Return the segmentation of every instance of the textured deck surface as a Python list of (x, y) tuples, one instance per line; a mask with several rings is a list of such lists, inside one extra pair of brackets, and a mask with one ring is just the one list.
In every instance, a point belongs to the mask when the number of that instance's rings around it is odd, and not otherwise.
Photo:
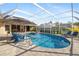
[[(0, 56), (20, 56), (21, 55), (21, 56), (69, 56), (70, 55), (70, 46), (66, 47), (66, 48), (62, 48), (62, 49), (50, 49), (50, 48), (43, 48), (43, 47), (38, 47), (38, 46), (35, 46), (33, 45), (31, 47), (29, 47), (29, 42), (26, 42), (26, 41), (25, 42), (21, 42), (15, 45), (14, 43), (7, 44), (7, 43), (3, 44), (2, 45), (0, 44)], [(74, 48), (73, 48), (73, 55), (79, 56), (79, 39), (74, 39), (74, 43), (73, 46)], [(70, 40), (70, 39), (67, 39)], [(30, 44), (30, 45), (32, 45)], [(1, 43), (1, 42), (0, 42)], [(29, 48), (28, 48), (29, 47)]]

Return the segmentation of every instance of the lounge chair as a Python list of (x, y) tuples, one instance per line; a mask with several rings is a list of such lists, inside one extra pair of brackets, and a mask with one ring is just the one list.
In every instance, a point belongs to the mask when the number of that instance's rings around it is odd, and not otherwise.
[(78, 32), (73, 32), (71, 35), (71, 36), (76, 37), (78, 34)]
[(70, 37), (74, 37), (78, 36), (78, 32), (70, 32), (65, 35), (63, 36), (70, 38)]

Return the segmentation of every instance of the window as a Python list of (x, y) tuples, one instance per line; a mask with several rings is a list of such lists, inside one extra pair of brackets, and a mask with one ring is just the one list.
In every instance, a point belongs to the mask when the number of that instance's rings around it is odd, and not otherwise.
[(12, 25), (12, 32), (17, 32), (17, 26), (16, 25)]
[(5, 25), (5, 32), (6, 30), (9, 34), (10, 32), (10, 26), (9, 25)]

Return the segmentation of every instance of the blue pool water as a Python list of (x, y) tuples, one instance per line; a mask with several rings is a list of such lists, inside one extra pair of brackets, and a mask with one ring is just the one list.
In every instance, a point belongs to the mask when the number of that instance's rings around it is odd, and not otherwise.
[(29, 35), (33, 43), (34, 44), (41, 47), (50, 48), (64, 48), (70, 45), (70, 43), (66, 38), (59, 36), (49, 34), (45, 34), (33, 33), (29, 33)]
[(70, 45), (69, 39), (68, 41), (66, 38), (59, 36), (49, 34), (39, 33), (29, 33), (25, 35), (21, 35), (19, 34), (13, 33), (13, 39), (15, 39), (15, 42), (18, 43), (18, 42), (26, 40), (25, 36), (26, 37), (29, 37), (32, 41), (33, 44), (41, 47), (50, 48), (64, 48)]

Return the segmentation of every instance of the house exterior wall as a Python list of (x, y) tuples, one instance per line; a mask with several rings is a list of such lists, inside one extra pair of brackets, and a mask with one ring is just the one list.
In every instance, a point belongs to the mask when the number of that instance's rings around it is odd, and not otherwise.
[(0, 23), (0, 35), (4, 35), (7, 34), (7, 31), (5, 31), (5, 25), (2, 23)]
[[(25, 32), (25, 29), (23, 27), (26, 26), (30, 26), (30, 31), (35, 31), (36, 26), (29, 24), (23, 24), (15, 23), (17, 24), (13, 23), (12, 24), (10, 23), (0, 23), (0, 35), (5, 35), (13, 33), (12, 32), (11, 25), (20, 25), (21, 26), (20, 31), (21, 29), (22, 28), (23, 28), (23, 32)], [(5, 30), (5, 25), (9, 25), (10, 27), (10, 33), (7, 33), (9, 32)]]
[[(28, 26), (30, 26), (30, 30), (33, 30), (34, 29), (34, 31), (36, 26), (37, 25), (28, 23), (26, 24), (25, 22), (13, 21), (14, 20), (5, 21), (2, 19), (0, 19), (0, 35), (11, 34), (12, 32), (12, 25), (20, 25), (20, 31), (22, 28), (23, 32), (26, 32), (26, 29), (23, 27)], [(9, 26), (9, 31), (6, 30), (5, 25), (9, 25), (10, 27)], [(34, 28), (33, 28), (33, 27), (34, 27)]]

